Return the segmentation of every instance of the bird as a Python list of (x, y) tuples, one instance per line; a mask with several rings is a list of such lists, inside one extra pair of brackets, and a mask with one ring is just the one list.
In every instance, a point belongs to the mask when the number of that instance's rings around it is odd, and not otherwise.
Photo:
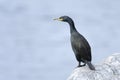
[(85, 64), (87, 64), (90, 70), (95, 70), (95, 68), (91, 62), (92, 61), (91, 48), (88, 42), (84, 37), (84, 36), (79, 33), (75, 27), (74, 21), (72, 20), (73, 19), (68, 16), (62, 16), (58, 18), (53, 19), (56, 20), (64, 22), (67, 22), (69, 24), (70, 28), (70, 36), (71, 46), (74, 53), (77, 61), (78, 61), (78, 66), (76, 67), (82, 67), (87, 65)]

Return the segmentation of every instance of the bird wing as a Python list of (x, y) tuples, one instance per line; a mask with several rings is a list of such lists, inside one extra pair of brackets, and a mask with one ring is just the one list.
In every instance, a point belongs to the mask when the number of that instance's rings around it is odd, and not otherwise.
[(74, 52), (76, 56), (77, 57), (83, 59), (81, 60), (86, 60), (91, 61), (91, 50), (88, 42), (87, 41), (82, 35), (78, 34), (73, 37), (75, 39), (71, 39), (74, 40), (70, 43), (72, 43), (72, 47)]
[(82, 57), (86, 59), (85, 60), (91, 61), (91, 49), (89, 44), (87, 40), (81, 35), (81, 37), (79, 37), (79, 42), (80, 46), (79, 46), (81, 54), (84, 56)]

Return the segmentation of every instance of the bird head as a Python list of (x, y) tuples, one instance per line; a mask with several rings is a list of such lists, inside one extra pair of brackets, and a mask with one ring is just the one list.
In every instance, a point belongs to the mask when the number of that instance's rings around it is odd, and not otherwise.
[(67, 21), (71, 20), (71, 18), (67, 16), (62, 16), (53, 20), (56, 20), (65, 22), (69, 22)]

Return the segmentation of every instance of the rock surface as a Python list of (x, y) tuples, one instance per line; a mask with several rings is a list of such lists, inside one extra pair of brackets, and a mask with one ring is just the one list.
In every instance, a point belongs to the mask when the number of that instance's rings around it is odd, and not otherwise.
[(75, 69), (67, 80), (120, 80), (120, 53), (115, 53), (117, 54), (114, 54), (110, 56), (101, 63), (99, 65), (95, 65), (96, 70), (94, 71), (90, 70), (88, 67), (88, 66), (77, 68)]

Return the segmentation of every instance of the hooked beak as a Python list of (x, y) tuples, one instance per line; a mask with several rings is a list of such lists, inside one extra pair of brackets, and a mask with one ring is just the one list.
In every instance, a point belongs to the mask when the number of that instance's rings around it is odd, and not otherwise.
[(63, 21), (63, 19), (61, 18), (55, 18), (57, 19), (52, 19), (54, 20)]

